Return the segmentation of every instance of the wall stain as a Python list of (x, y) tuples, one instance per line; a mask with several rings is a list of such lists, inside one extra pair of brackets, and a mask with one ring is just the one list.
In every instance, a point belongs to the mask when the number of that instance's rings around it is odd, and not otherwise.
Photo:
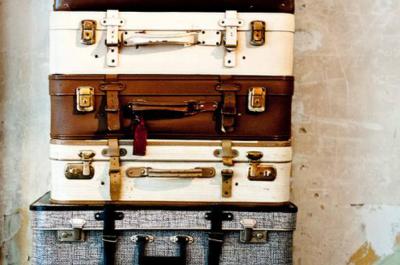
[(347, 264), (348, 265), (372, 265), (376, 263), (379, 259), (369, 242), (365, 242), (350, 258), (350, 259)]

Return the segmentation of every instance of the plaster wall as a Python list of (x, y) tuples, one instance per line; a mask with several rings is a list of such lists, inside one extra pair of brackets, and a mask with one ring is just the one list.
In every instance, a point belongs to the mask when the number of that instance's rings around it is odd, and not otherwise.
[[(400, 89), (400, 30), (398, 16), (400, 9), (400, 0), (297, 0), (296, 62), (295, 69), (297, 82), (293, 114), (293, 125), (295, 156), (293, 175), (293, 200), (299, 207), (298, 229), (295, 236), (295, 265), (373, 265), (400, 265), (400, 172), (400, 130)], [(48, 13), (51, 8), (51, 1), (39, 0), (1, 0), (0, 6), (0, 150), (3, 158), (0, 162), (0, 238), (2, 248), (1, 264), (29, 264), (30, 241), (28, 204), (48, 190), (49, 169), (48, 154), (49, 117), (48, 83), (47, 79), (48, 67)]]

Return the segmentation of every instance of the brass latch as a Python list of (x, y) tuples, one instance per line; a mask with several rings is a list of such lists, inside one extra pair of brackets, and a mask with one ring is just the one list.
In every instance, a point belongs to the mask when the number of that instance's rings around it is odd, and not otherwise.
[(132, 178), (141, 178), (145, 177), (154, 178), (181, 178), (185, 179), (196, 178), (210, 178), (214, 177), (216, 173), (214, 168), (199, 168), (180, 170), (174, 170), (170, 169), (166, 170), (149, 168), (143, 167), (133, 167), (127, 169), (126, 173), (127, 177)]
[(81, 43), (87, 45), (91, 45), (95, 44), (96, 40), (96, 29), (97, 25), (96, 21), (92, 20), (83, 20), (81, 23)]
[(93, 151), (81, 151), (79, 155), (81, 157), (82, 163), (70, 163), (66, 165), (65, 172), (65, 177), (68, 179), (76, 180), (85, 179), (83, 180), (91, 179), (93, 178), (95, 170), (94, 171), (94, 167), (91, 166), (91, 163), (95, 154)]
[(265, 35), (266, 36), (265, 32), (266, 30), (266, 23), (263, 21), (252, 21), (251, 24), (252, 35), (250, 43), (254, 46), (261, 46), (265, 44), (266, 39)]
[(234, 174), (233, 170), (227, 169), (225, 169), (221, 171), (222, 179), (222, 197), (227, 198), (233, 197), (232, 196), (232, 182), (233, 174)]
[(257, 221), (253, 219), (244, 219), (240, 221), (241, 225), (242, 223), (243, 229), (240, 233), (240, 242), (242, 243), (251, 244), (255, 244), (266, 243), (268, 238), (267, 231), (268, 230), (256, 230), (255, 228), (257, 224)]
[(250, 88), (248, 98), (248, 107), (249, 111), (254, 112), (262, 112), (266, 111), (266, 88), (262, 87), (253, 87), (255, 88)]
[(277, 171), (275, 167), (267, 165), (261, 165), (261, 161), (260, 161), (263, 156), (263, 153), (254, 151), (255, 152), (248, 152), (247, 157), (249, 158), (250, 162), (250, 167), (248, 177), (249, 180), (254, 181), (273, 181), (276, 179), (277, 175)]
[(239, 154), (240, 153), (236, 150), (232, 148), (232, 142), (230, 141), (222, 141), (222, 149), (218, 149), (214, 151), (214, 156), (220, 158), (222, 158), (223, 164), (230, 167), (234, 165), (234, 158), (236, 158)]
[(82, 112), (90, 112), (94, 111), (94, 88), (92, 87), (85, 86), (81, 87), (78, 87), (76, 91), (76, 95), (77, 99), (76, 98), (77, 111)]
[(85, 234), (83, 230), (83, 228), (86, 223), (86, 221), (82, 219), (73, 219), (70, 221), (71, 227), (72, 225), (72, 230), (65, 230), (57, 231), (57, 237), (60, 242), (81, 242), (85, 241)]

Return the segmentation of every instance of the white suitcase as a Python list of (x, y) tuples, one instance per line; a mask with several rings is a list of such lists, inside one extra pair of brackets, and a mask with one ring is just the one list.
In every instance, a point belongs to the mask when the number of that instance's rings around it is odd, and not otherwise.
[(287, 76), (293, 75), (294, 15), (281, 13), (238, 13), (234, 10), (223, 13), (119, 12), (115, 10), (104, 12), (55, 12), (51, 14), (50, 37), (50, 74), (177, 74)]
[(52, 140), (50, 150), (52, 177), (51, 198), (53, 202), (83, 203), (93, 203), (107, 201), (121, 201), (143, 203), (149, 203), (153, 202), (170, 204), (181, 203), (218, 203), (237, 204), (246, 203), (279, 204), (289, 202), (289, 194), (292, 152), (290, 142), (241, 142), (219, 141), (168, 141), (152, 140), (148, 142), (147, 156), (132, 156), (132, 141), (105, 140), (91, 141), (72, 141)]

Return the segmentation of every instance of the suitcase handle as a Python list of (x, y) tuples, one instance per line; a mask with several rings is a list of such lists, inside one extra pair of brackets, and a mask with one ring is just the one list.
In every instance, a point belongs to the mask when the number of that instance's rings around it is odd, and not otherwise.
[(128, 104), (128, 109), (135, 114), (139, 113), (143, 115), (147, 114), (151, 116), (151, 114), (160, 114), (158, 115), (152, 115), (158, 118), (167, 117), (171, 116), (175, 118), (177, 116), (190, 116), (198, 114), (204, 112), (214, 112), (218, 107), (218, 102), (206, 102), (190, 101), (177, 103), (171, 102), (157, 102), (139, 101), (135, 101)]
[(164, 257), (158, 256), (146, 256), (145, 251), (146, 244), (153, 241), (155, 239), (150, 236), (132, 236), (132, 241), (136, 242), (137, 246), (138, 260), (138, 265), (159, 265), (163, 264), (174, 265), (186, 265), (187, 255), (187, 245), (193, 243), (193, 238), (188, 236), (176, 236), (171, 238), (171, 240), (179, 245), (179, 256), (168, 256)]
[(196, 178), (211, 178), (215, 177), (216, 173), (215, 168), (198, 168), (183, 170), (169, 170), (171, 169), (165, 170), (157, 169), (142, 167), (133, 167), (127, 169), (126, 173), (127, 177), (132, 178), (141, 178), (145, 177), (156, 178), (181, 178), (185, 179)]
[(163, 34), (158, 34), (138, 33), (134, 33), (128, 37), (124, 39), (124, 46), (128, 47), (131, 46), (135, 46), (158, 45), (179, 45), (187, 47), (192, 46), (198, 44), (198, 33), (193, 32), (189, 33), (185, 33)]

